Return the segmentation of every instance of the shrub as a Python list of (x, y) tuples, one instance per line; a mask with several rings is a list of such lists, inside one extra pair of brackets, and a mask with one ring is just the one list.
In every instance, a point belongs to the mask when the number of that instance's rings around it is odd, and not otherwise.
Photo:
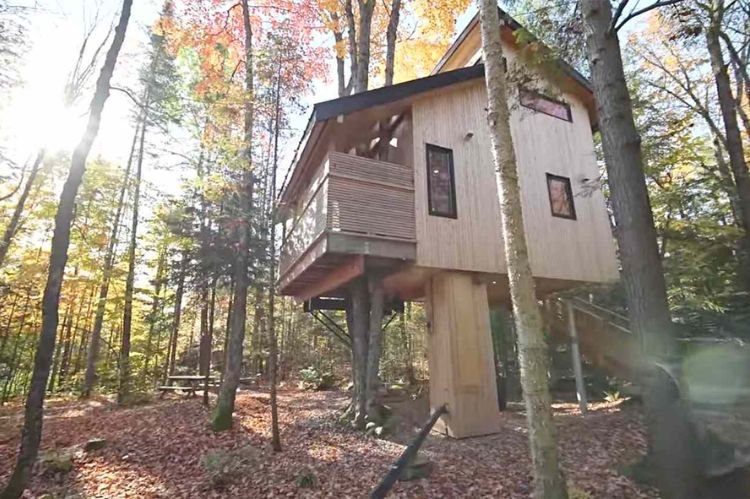
[(297, 475), (295, 481), (299, 488), (314, 488), (317, 484), (317, 478), (313, 470), (309, 467), (304, 467)]
[(313, 366), (300, 370), (300, 375), (301, 379), (300, 383), (300, 387), (305, 390), (322, 391), (332, 389), (335, 385), (335, 377), (331, 372), (322, 373)]
[(222, 449), (211, 451), (204, 455), (201, 461), (202, 465), (209, 476), (212, 487), (218, 489), (225, 487), (231, 483), (235, 478), (248, 470), (258, 459), (258, 453), (256, 449), (250, 446), (244, 446), (239, 448), (231, 450), (226, 450)]

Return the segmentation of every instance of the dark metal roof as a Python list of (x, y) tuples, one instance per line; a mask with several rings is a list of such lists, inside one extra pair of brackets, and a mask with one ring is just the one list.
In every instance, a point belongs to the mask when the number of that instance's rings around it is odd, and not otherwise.
[(480, 64), (472, 66), (425, 77), (344, 97), (318, 103), (313, 106), (313, 120), (317, 122), (333, 118), (340, 115), (344, 115), (371, 107), (386, 104), (410, 97), (421, 93), (437, 89), (484, 76), (484, 66)]

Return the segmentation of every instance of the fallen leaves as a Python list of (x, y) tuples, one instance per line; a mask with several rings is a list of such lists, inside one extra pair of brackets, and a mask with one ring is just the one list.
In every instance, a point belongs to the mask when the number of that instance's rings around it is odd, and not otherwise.
[[(275, 454), (270, 448), (270, 418), (266, 393), (246, 391), (239, 393), (233, 430), (215, 435), (208, 426), (208, 412), (197, 399), (171, 399), (131, 409), (120, 409), (107, 404), (71, 403), (69, 407), (59, 407), (45, 419), (43, 450), (83, 444), (94, 437), (106, 440), (108, 445), (94, 452), (76, 455), (73, 470), (56, 480), (37, 472), (33, 477), (30, 490), (32, 497), (48, 493), (79, 494), (84, 497), (365, 497), (404, 449), (401, 444), (365, 436), (336, 422), (335, 410), (343, 404), (346, 396), (333, 392), (287, 391), (279, 393), (283, 452)], [(430, 478), (396, 484), (392, 497), (528, 497), (531, 490), (530, 464), (524, 414), (509, 411), (502, 414), (502, 431), (496, 435), (458, 441), (431, 435), (420, 452), (435, 464)], [(608, 403), (597, 406), (583, 419), (572, 406), (563, 404), (555, 407), (563, 462), (569, 484), (593, 497), (612, 498), (654, 497), (653, 491), (641, 490), (617, 472), (617, 465), (637, 459), (647, 449), (637, 408), (620, 409)], [(258, 450), (250, 466), (217, 489), (204, 463), (205, 456), (246, 448)], [(0, 419), (0, 482), (8, 477), (18, 445), (20, 417), (10, 415)]]

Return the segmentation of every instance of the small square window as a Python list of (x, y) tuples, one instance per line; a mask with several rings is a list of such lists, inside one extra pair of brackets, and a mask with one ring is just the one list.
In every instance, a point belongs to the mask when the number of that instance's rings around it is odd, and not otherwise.
[(563, 218), (574, 220), (576, 219), (576, 214), (570, 179), (565, 177), (547, 173), (546, 175), (549, 199), (552, 216)]
[(454, 170), (452, 150), (431, 144), (426, 144), (427, 185), (428, 189), (428, 206), (430, 215), (452, 218), (457, 218)]
[(556, 100), (531, 90), (520, 88), (520, 104), (525, 107), (541, 113), (567, 121), (572, 122), (572, 116), (569, 104)]

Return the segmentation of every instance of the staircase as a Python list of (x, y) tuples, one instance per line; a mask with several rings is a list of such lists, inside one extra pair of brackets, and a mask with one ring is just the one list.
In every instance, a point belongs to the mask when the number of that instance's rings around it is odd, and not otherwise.
[(558, 342), (570, 342), (570, 322), (569, 311), (571, 309), (575, 323), (581, 355), (593, 366), (609, 374), (625, 380), (633, 380), (637, 361), (639, 348), (636, 336), (629, 331), (627, 318), (607, 309), (587, 302), (579, 298), (552, 299), (545, 303), (544, 314), (552, 339)]

